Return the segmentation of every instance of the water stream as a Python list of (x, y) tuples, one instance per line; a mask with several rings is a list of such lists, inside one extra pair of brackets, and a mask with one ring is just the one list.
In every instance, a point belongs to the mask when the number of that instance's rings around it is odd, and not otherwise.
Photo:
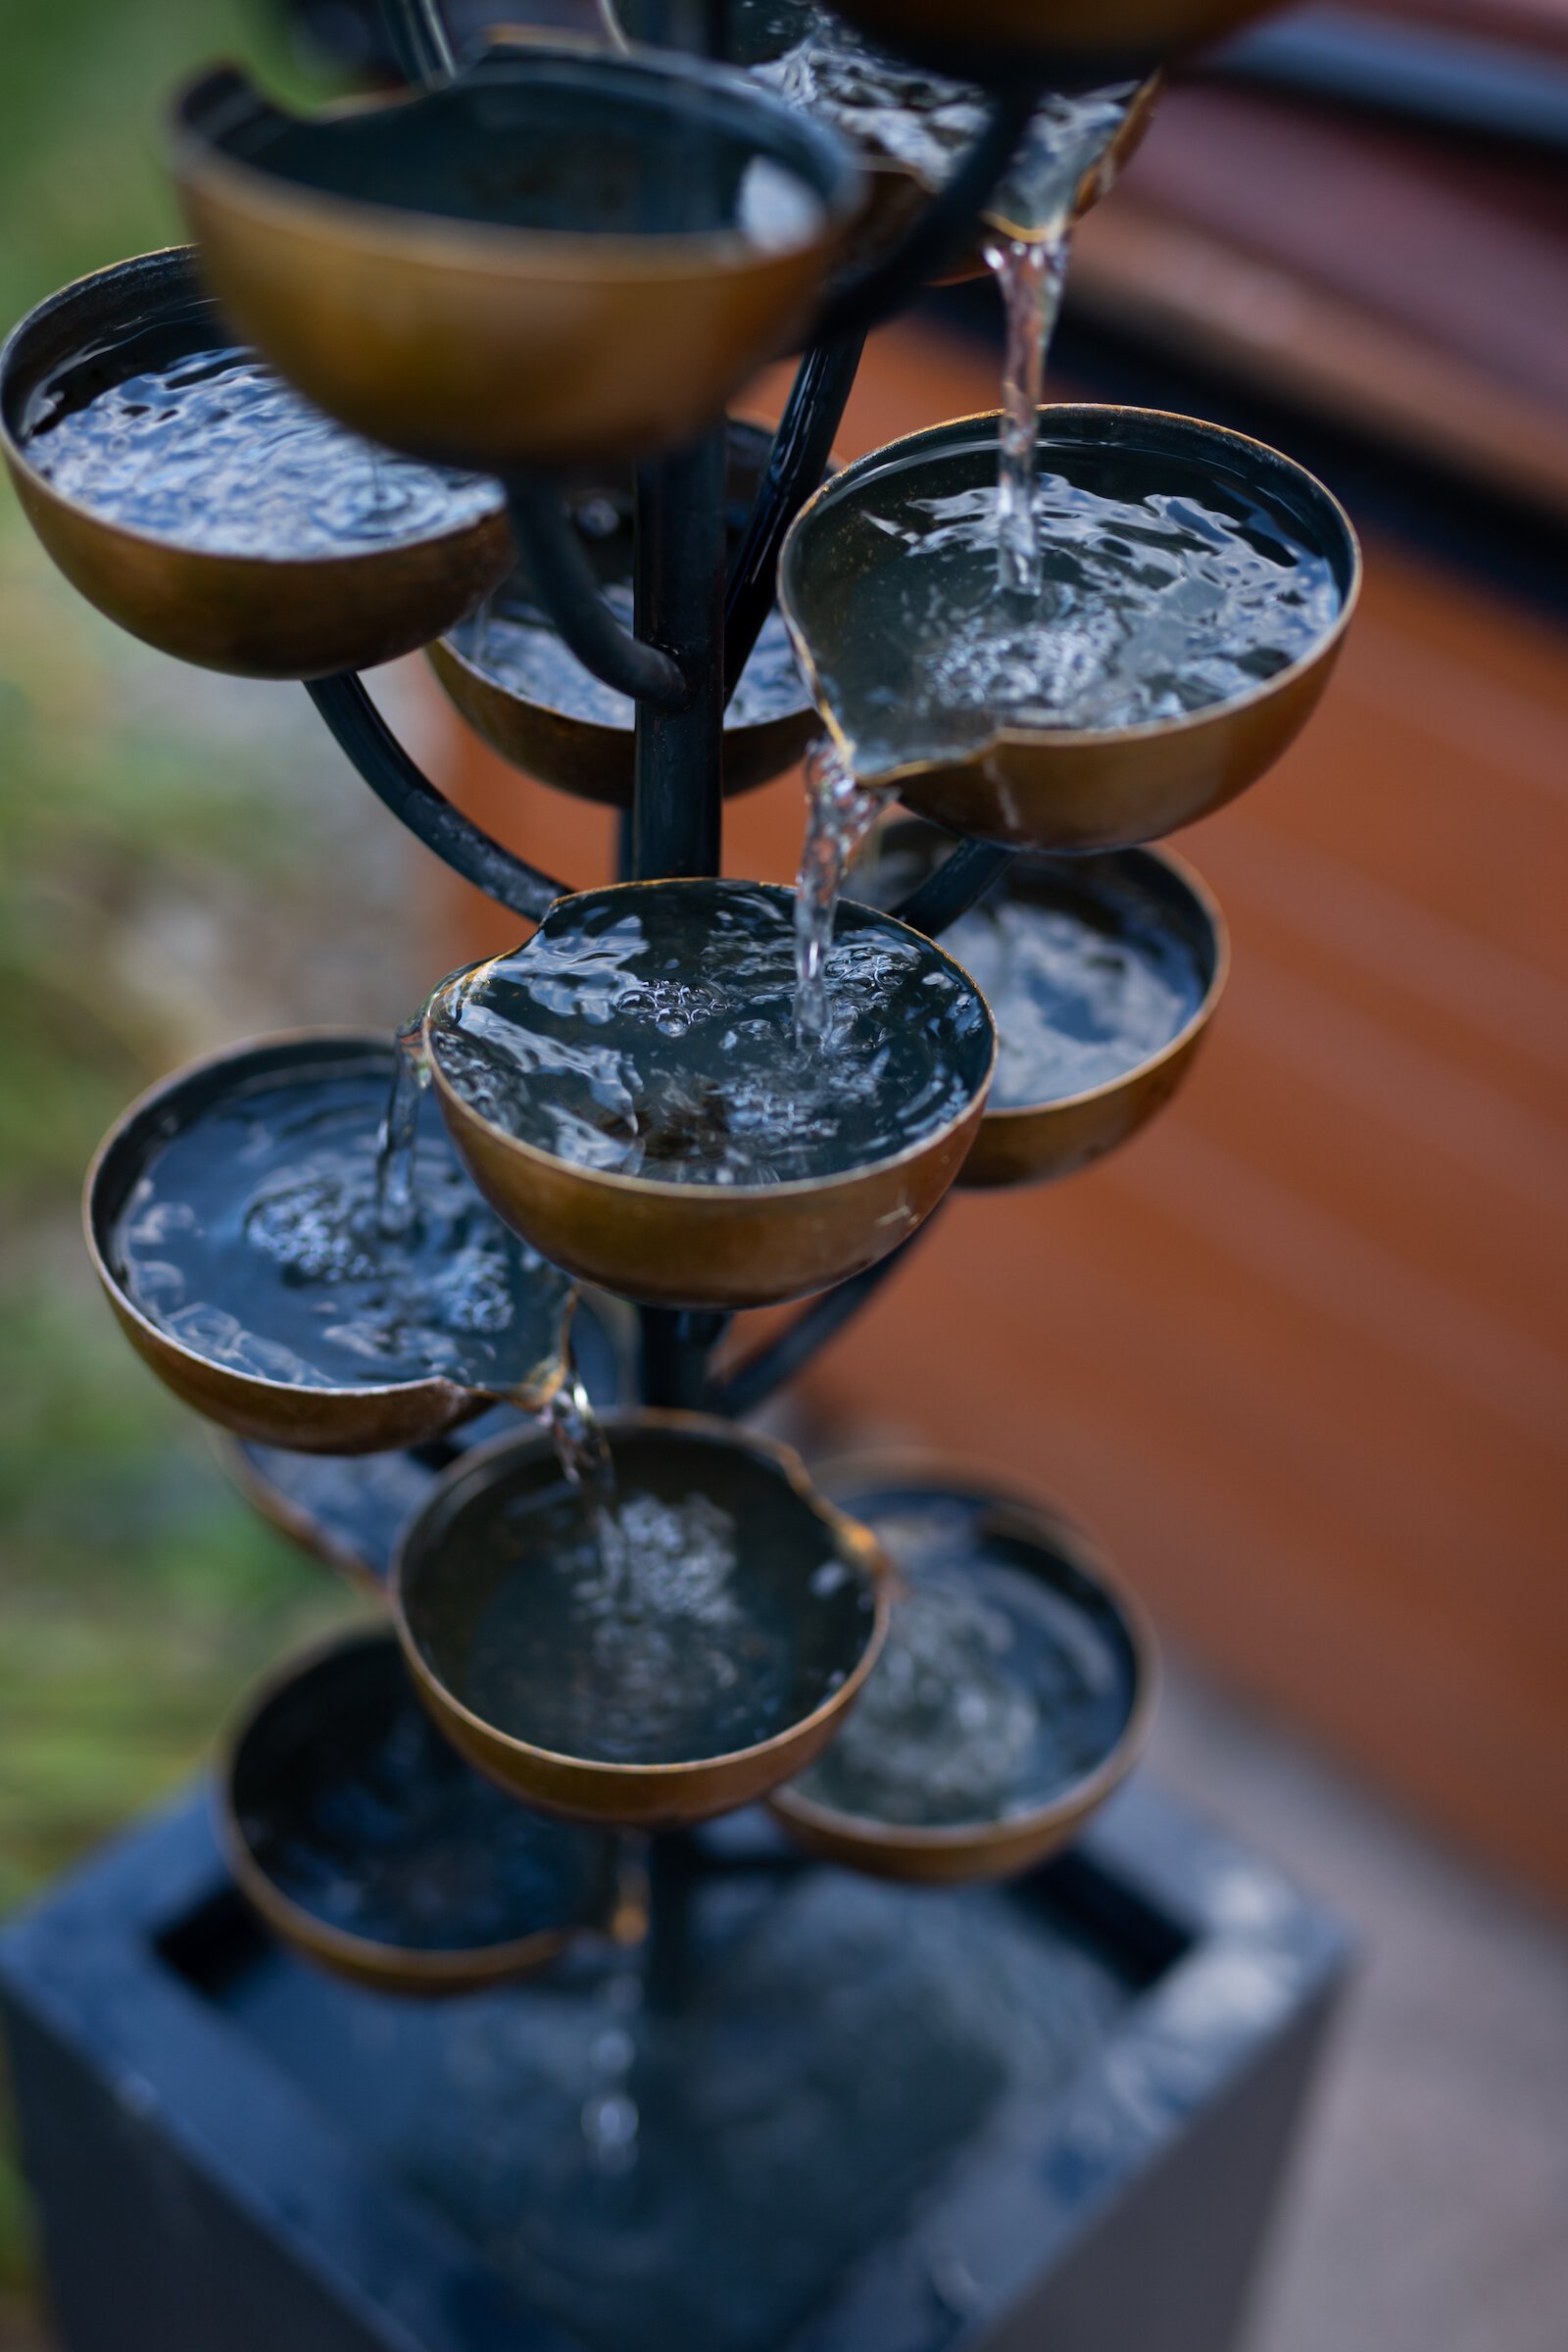
[(827, 982), (828, 955), (833, 942), (838, 902), (846, 872), (890, 796), (887, 791), (858, 784), (837, 746), (826, 738), (811, 746), (807, 761), (808, 820), (797, 880), (794, 911), (796, 975), (792, 1032), (800, 1054), (820, 1057), (831, 1050), (832, 1008)]
[[(1038, 597), (1042, 575), (1032, 514), (1033, 446), (1046, 356), (1061, 299), (1074, 213), (1091, 184), (1102, 195), (1108, 184), (1109, 153), (1138, 94), (1139, 84), (1129, 82), (1077, 93), (1051, 92), (1041, 100), (1013, 161), (986, 206), (983, 255), (999, 284), (1006, 318), (1006, 355), (998, 508), (998, 576), (1003, 592), (1019, 599)], [(882, 52), (826, 11), (810, 9), (795, 44), (755, 72), (787, 99), (862, 146), (906, 168), (930, 189), (939, 187), (985, 126), (986, 100), (978, 89), (916, 70)]]
[(422, 1010), (394, 1035), (396, 1061), (378, 1141), (375, 1174), (375, 1205), (378, 1230), (389, 1239), (406, 1234), (415, 1212), (415, 1176), (420, 1099), (431, 1078), (428, 1060), (422, 1047)]

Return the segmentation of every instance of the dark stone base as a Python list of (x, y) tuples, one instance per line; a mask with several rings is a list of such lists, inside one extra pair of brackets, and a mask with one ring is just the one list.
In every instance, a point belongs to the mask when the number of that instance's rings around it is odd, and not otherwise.
[(578, 2118), (615, 2020), (605, 1963), (583, 1957), (532, 1984), (438, 2006), (371, 1996), (323, 1979), (268, 1941), (223, 1878), (200, 1800), (137, 1833), (72, 1881), (0, 1941), (0, 1968), (24, 2137), (59, 2326), (69, 2352), (1221, 2352), (1230, 2341), (1346, 1955), (1341, 1931), (1263, 1865), (1147, 1791), (1125, 1794), (1073, 1855), (1011, 1889), (948, 1893), (885, 1887), (786, 1855), (765, 1820), (747, 1815), (705, 1836), (679, 1965), (655, 1977), (634, 2073), (638, 2161), (620, 2173), (594, 2162)]

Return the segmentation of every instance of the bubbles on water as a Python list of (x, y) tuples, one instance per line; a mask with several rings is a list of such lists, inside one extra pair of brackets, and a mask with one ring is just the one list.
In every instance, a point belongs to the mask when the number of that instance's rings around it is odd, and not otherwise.
[(526, 1548), (513, 1574), (504, 1576), (475, 1620), (462, 1695), (466, 1706), (502, 1731), (546, 1750), (613, 1763), (671, 1763), (731, 1752), (785, 1728), (795, 1703), (796, 1644), (788, 1619), (765, 1620), (749, 1607), (738, 1583), (737, 1523), (702, 1492), (670, 1499), (636, 1490), (622, 1495), (610, 1514), (615, 1540), (602, 1546), (574, 1496), (538, 1506), (526, 1516)]
[(499, 486), (488, 479), (411, 460), (368, 442), (323, 416), (247, 349), (221, 348), (187, 357), (168, 368), (135, 374), (73, 409), (65, 393), (32, 423), (24, 441), (27, 460), (56, 493), (87, 506), (103, 519), (205, 553), (281, 560), (343, 556), (456, 531), (499, 510)]
[(819, 676), (863, 785), (910, 760), (964, 755), (1004, 727), (1102, 730), (1175, 718), (1250, 691), (1307, 654), (1334, 624), (1342, 599), (1332, 569), (1282, 506), (1253, 495), (1219, 464), (1111, 441), (1101, 447), (1051, 438), (1050, 410), (1043, 413), (1032, 513), (1042, 571), (1039, 599), (1026, 612), (996, 598), (998, 494), (984, 441), (896, 469), (864, 491), (844, 535), (854, 559), (855, 610), (814, 645)]
[[(906, 167), (934, 190), (986, 126), (987, 102), (983, 91), (920, 70), (876, 48), (829, 11), (812, 8), (802, 12), (805, 29), (790, 48), (752, 71), (785, 98), (872, 151)], [(1138, 85), (1125, 83), (1088, 92), (1049, 93), (1042, 98), (1009, 170), (988, 203), (986, 216), (1011, 233), (1039, 235), (1069, 213), (1085, 176), (1096, 168), (1125, 119)]]
[(261, 1378), (320, 1389), (409, 1382), (440, 1375), (502, 1394), (541, 1382), (556, 1363), (567, 1280), (495, 1220), (457, 1162), (438, 1114), (413, 1096), (420, 1149), (410, 1173), (406, 1221), (389, 1233), (380, 1215), (380, 1142), (388, 1094), (385, 1066), (368, 1062), (355, 1067), (301, 1067), (219, 1093), (152, 1150), (111, 1236), (109, 1257), (131, 1301), (157, 1325), (209, 1361)]
[(1130, 1699), (1125, 1652), (1109, 1627), (1105, 1607), (1087, 1606), (1030, 1565), (1029, 1546), (977, 1529), (970, 1513), (928, 1510), (903, 1519), (858, 1505), (903, 1575), (894, 1591), (887, 1642), (857, 1702), (826, 1751), (794, 1785), (802, 1795), (835, 1812), (903, 1827), (947, 1827), (1005, 1819), (1043, 1804), (1102, 1761), (1124, 1727)]
[(1119, 890), (1070, 876), (1071, 860), (1062, 860), (1058, 896), (1042, 880), (1038, 897), (1026, 886), (1016, 896), (1004, 886), (957, 920), (945, 935), (945, 943), (985, 995), (997, 1026), (1000, 1054), (988, 1105), (993, 1109), (1025, 1107), (1062, 1099), (1120, 1079), (1171, 1043), (1186, 1026), (1204, 995), (1207, 981), (1200, 957), (1154, 900), (1128, 883)]
[(444, 1077), (485, 1119), (529, 1143), (582, 1165), (664, 1181), (753, 1186), (804, 1180), (859, 1165), (913, 1145), (952, 1120), (971, 1098), (988, 1056), (989, 1019), (976, 994), (928, 947), (860, 909), (849, 909), (820, 964), (830, 1052), (804, 1051), (796, 1042), (793, 909), (788, 896), (743, 885), (679, 885), (623, 896), (607, 892), (555, 909), (521, 952), (481, 967), (433, 1005), (430, 1046)]

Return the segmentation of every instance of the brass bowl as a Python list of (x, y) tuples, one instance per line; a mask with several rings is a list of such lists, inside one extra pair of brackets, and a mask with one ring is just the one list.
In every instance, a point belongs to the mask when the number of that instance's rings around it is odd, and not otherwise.
[[(931, 200), (932, 189), (913, 168), (867, 142), (859, 150), (868, 192), (864, 211), (847, 259), (851, 267), (871, 267), (896, 248)], [(1157, 71), (1144, 79), (1106, 154), (1081, 177), (1071, 215), (1076, 223), (1107, 193), (1143, 142), (1164, 83), (1164, 74)], [(983, 245), (985, 227), (993, 224), (1004, 234), (1027, 238), (1033, 232), (988, 208), (979, 237), (929, 282), (944, 287), (974, 281), (988, 274)]]
[[(215, 1795), (219, 1836), (232, 1877), (251, 1905), (281, 1941), (336, 1976), (377, 1992), (431, 1997), (467, 1993), (533, 1975), (585, 1935), (609, 1935), (618, 1904), (615, 1841), (527, 1815), (467, 1766), (430, 1728), (392, 1634), (378, 1630), (340, 1637), (291, 1659), (248, 1701), (222, 1745)], [(317, 1886), (354, 1887), (362, 1909), (354, 1926), (330, 1916)], [(362, 1821), (352, 1819), (356, 1785), (365, 1796)], [(473, 1927), (470, 1940), (461, 1941), (466, 1900)]]
[(0, 444), (22, 507), (50, 557), (77, 590), (118, 624), (168, 655), (222, 671), (273, 679), (314, 678), (375, 665), (412, 652), (448, 628), (503, 578), (511, 559), (511, 538), (499, 487), (490, 513), (445, 531), (362, 552), (284, 559), (214, 552), (112, 521), (78, 499), (61, 495), (37, 470), (29, 454), (29, 432), (62, 387), (75, 406), (136, 373), (237, 341), (198, 279), (192, 247), (178, 247), (126, 261), (84, 277), (47, 299), (19, 324), (0, 351)]
[[(141, 1095), (117, 1121), (95, 1153), (84, 1184), (83, 1218), (89, 1255), (117, 1318), (135, 1350), (181, 1402), (243, 1439), (310, 1453), (370, 1453), (425, 1444), (484, 1408), (486, 1394), (443, 1376), (378, 1385), (328, 1387), (296, 1385), (220, 1364), (186, 1345), (144, 1313), (130, 1297), (114, 1236), (152, 1154), (217, 1100), (268, 1080), (343, 1073), (371, 1064), (392, 1072), (394, 1050), (387, 1037), (345, 1030), (313, 1030), (256, 1040), (192, 1062)], [(528, 1396), (542, 1408), (561, 1381), (574, 1294), (551, 1269), (550, 1296), (540, 1303), (539, 1359)]]
[[(633, 706), (613, 721), (589, 717), (565, 706), (530, 696), (504, 683), (449, 635), (427, 648), (429, 661), (452, 703), (489, 747), (536, 780), (593, 801), (628, 809), (632, 804), (634, 764)], [(564, 487), (574, 514), (592, 515), (597, 532), (582, 532), (584, 548), (602, 586), (632, 592), (634, 477), (628, 466), (582, 468)], [(726, 796), (746, 792), (770, 780), (801, 760), (819, 723), (805, 688), (797, 682), (793, 709), (746, 724), (727, 717), (723, 733), (723, 783)], [(757, 423), (731, 418), (726, 492), (730, 551), (737, 546), (771, 451), (772, 431)], [(498, 597), (536, 612), (526, 561), (518, 561)], [(581, 691), (597, 699), (610, 693), (582, 674)]]
[(803, 1790), (798, 1781), (773, 1792), (769, 1807), (798, 1845), (818, 1856), (887, 1880), (948, 1885), (1004, 1879), (1028, 1871), (1071, 1841), (1127, 1776), (1144, 1746), (1152, 1721), (1158, 1676), (1154, 1637), (1142, 1606), (1078, 1526), (1048, 1503), (975, 1466), (921, 1454), (845, 1457), (817, 1472), (825, 1491), (864, 1521), (885, 1545), (894, 1578), (894, 1626), (899, 1582), (918, 1586), (920, 1544), (940, 1544), (946, 1561), (994, 1562), (1040, 1577), (1059, 1608), (1076, 1618), (1075, 1643), (1094, 1642), (1102, 1670), (1115, 1681), (1106, 1702), (1103, 1752), (1044, 1799), (989, 1819), (921, 1827), (844, 1811)]
[[(206, 269), (223, 305), (287, 376), (330, 414), (397, 449), (497, 471), (586, 463), (674, 446), (709, 424), (746, 378), (808, 326), (824, 278), (860, 207), (858, 173), (844, 145), (731, 71), (683, 58), (533, 42), (498, 47), (449, 85), (298, 120), (267, 104), (230, 69), (208, 75), (185, 92), (174, 112), (174, 170)], [(805, 185), (815, 210), (764, 244), (736, 225), (737, 190), (748, 172), (754, 194), (770, 171)]]
[(1010, 72), (1037, 71), (1054, 86), (1096, 86), (1142, 75), (1195, 49), (1206, 47), (1276, 5), (1276, 0), (1071, 0), (1067, 6), (1042, 0), (979, 0), (979, 6), (955, 6), (953, 0), (844, 0), (837, 12), (872, 38), (956, 78), (997, 79)]
[[(959, 1188), (980, 1189), (1053, 1181), (1082, 1169), (1132, 1138), (1175, 1094), (1193, 1065), (1225, 987), (1230, 961), (1228, 936), (1220, 908), (1195, 870), (1167, 850), (1135, 849), (1066, 858), (1016, 858), (981, 905), (1004, 899), (1074, 912), (1111, 934), (1156, 925), (1192, 967), (1196, 1000), (1186, 1020), (1168, 1042), (1100, 1085), (1031, 1102), (1004, 1104), (997, 1100), (1006, 1063), (1006, 1003), (988, 997), (999, 1031), (999, 1070), (973, 1146), (956, 1181)], [(899, 899), (933, 870), (952, 842), (919, 820), (904, 820), (887, 828), (870, 895), (875, 903)], [(966, 968), (966, 915), (943, 935), (948, 948)]]
[[(962, 1076), (968, 1090), (961, 1109), (927, 1138), (895, 1153), (820, 1177), (757, 1185), (663, 1181), (585, 1166), (522, 1139), (485, 1117), (453, 1084), (443, 1068), (440, 1019), (469, 975), (459, 973), (442, 984), (426, 1008), (425, 1041), (440, 1104), (465, 1166), (498, 1214), (544, 1255), (575, 1277), (643, 1303), (733, 1309), (776, 1303), (822, 1289), (877, 1262), (914, 1231), (942, 1199), (965, 1158), (981, 1113), (996, 1058), (990, 1022), (963, 1041)], [(726, 896), (757, 894), (786, 907), (794, 894), (779, 887), (715, 879), (626, 883), (562, 900), (548, 912), (534, 939), (549, 940), (606, 903), (637, 905), (628, 894), (660, 893), (659, 909), (692, 942), (680, 964), (700, 979), (702, 946)], [(916, 942), (935, 969), (957, 971), (939, 948), (895, 919), (841, 901), (838, 937), (880, 929)]]
[[(1306, 652), (1273, 676), (1242, 693), (1176, 717), (1102, 729), (1000, 727), (967, 752), (908, 760), (877, 772), (910, 809), (950, 829), (1018, 849), (1064, 852), (1125, 848), (1157, 838), (1224, 807), (1275, 763), (1305, 724), (1326, 686), (1357, 600), (1361, 565), (1356, 537), (1341, 506), (1313, 476), (1262, 443), (1199, 420), (1148, 410), (1063, 404), (1041, 409), (1039, 448), (1048, 463), (1053, 447), (1137, 450), (1190, 466), (1287, 515), (1294, 532), (1326, 563), (1340, 595), (1338, 615)], [(998, 416), (993, 413), (929, 427), (867, 455), (816, 492), (793, 523), (780, 557), (779, 598), (818, 709), (848, 756), (852, 729), (835, 709), (835, 674), (859, 642), (865, 660), (880, 659), (862, 622), (867, 545), (886, 546), (883, 536), (859, 528), (866, 507), (888, 493), (890, 477), (919, 474), (922, 498), (995, 479)]]
[[(390, 1590), (393, 1621), (416, 1686), (439, 1727), (468, 1760), (531, 1805), (567, 1818), (640, 1830), (691, 1824), (758, 1800), (819, 1754), (871, 1669), (886, 1627), (880, 1552), (868, 1534), (814, 1491), (793, 1451), (724, 1421), (697, 1414), (641, 1411), (606, 1417), (622, 1496), (651, 1492), (666, 1502), (698, 1494), (723, 1509), (738, 1533), (736, 1579), (745, 1581), (745, 1614), (724, 1636), (741, 1656), (771, 1629), (791, 1645), (794, 1717), (769, 1736), (742, 1748), (668, 1761), (622, 1762), (539, 1747), (488, 1721), (471, 1701), (477, 1628), (525, 1556), (528, 1509), (563, 1509), (582, 1524), (548, 1436), (505, 1439), (475, 1451), (450, 1471), (403, 1537)], [(590, 1734), (598, 1698), (577, 1646), (560, 1661), (560, 1684), (571, 1683)], [(537, 1541), (552, 1542), (551, 1522), (542, 1522)]]
[[(343, 1576), (368, 1596), (383, 1599), (401, 1531), (427, 1498), (450, 1455), (529, 1426), (514, 1407), (497, 1403), (429, 1447), (348, 1456), (313, 1454), (255, 1444), (215, 1432), (214, 1445), (220, 1466), (243, 1498), (297, 1548)], [(597, 1405), (610, 1406), (634, 1393), (638, 1332), (634, 1310), (601, 1294), (580, 1297), (571, 1326), (572, 1367)]]

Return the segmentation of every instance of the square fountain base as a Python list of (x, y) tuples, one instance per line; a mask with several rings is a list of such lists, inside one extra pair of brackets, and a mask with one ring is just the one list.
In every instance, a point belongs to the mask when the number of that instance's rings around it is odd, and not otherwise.
[(580, 2115), (614, 2016), (603, 1967), (574, 1962), (535, 1984), (442, 2005), (388, 1999), (335, 1984), (270, 1943), (226, 1882), (199, 1797), (108, 1851), (0, 1939), (0, 1970), (23, 2137), (58, 2326), (68, 2352), (1221, 2352), (1231, 2340), (1347, 1955), (1342, 1930), (1260, 1862), (1146, 1789), (1114, 1803), (1073, 1854), (1009, 1889), (945, 1893), (883, 1886), (787, 1856), (764, 1818), (746, 1815), (706, 1835), (682, 1962), (642, 2033), (635, 2162), (618, 2171), (592, 2157)]

